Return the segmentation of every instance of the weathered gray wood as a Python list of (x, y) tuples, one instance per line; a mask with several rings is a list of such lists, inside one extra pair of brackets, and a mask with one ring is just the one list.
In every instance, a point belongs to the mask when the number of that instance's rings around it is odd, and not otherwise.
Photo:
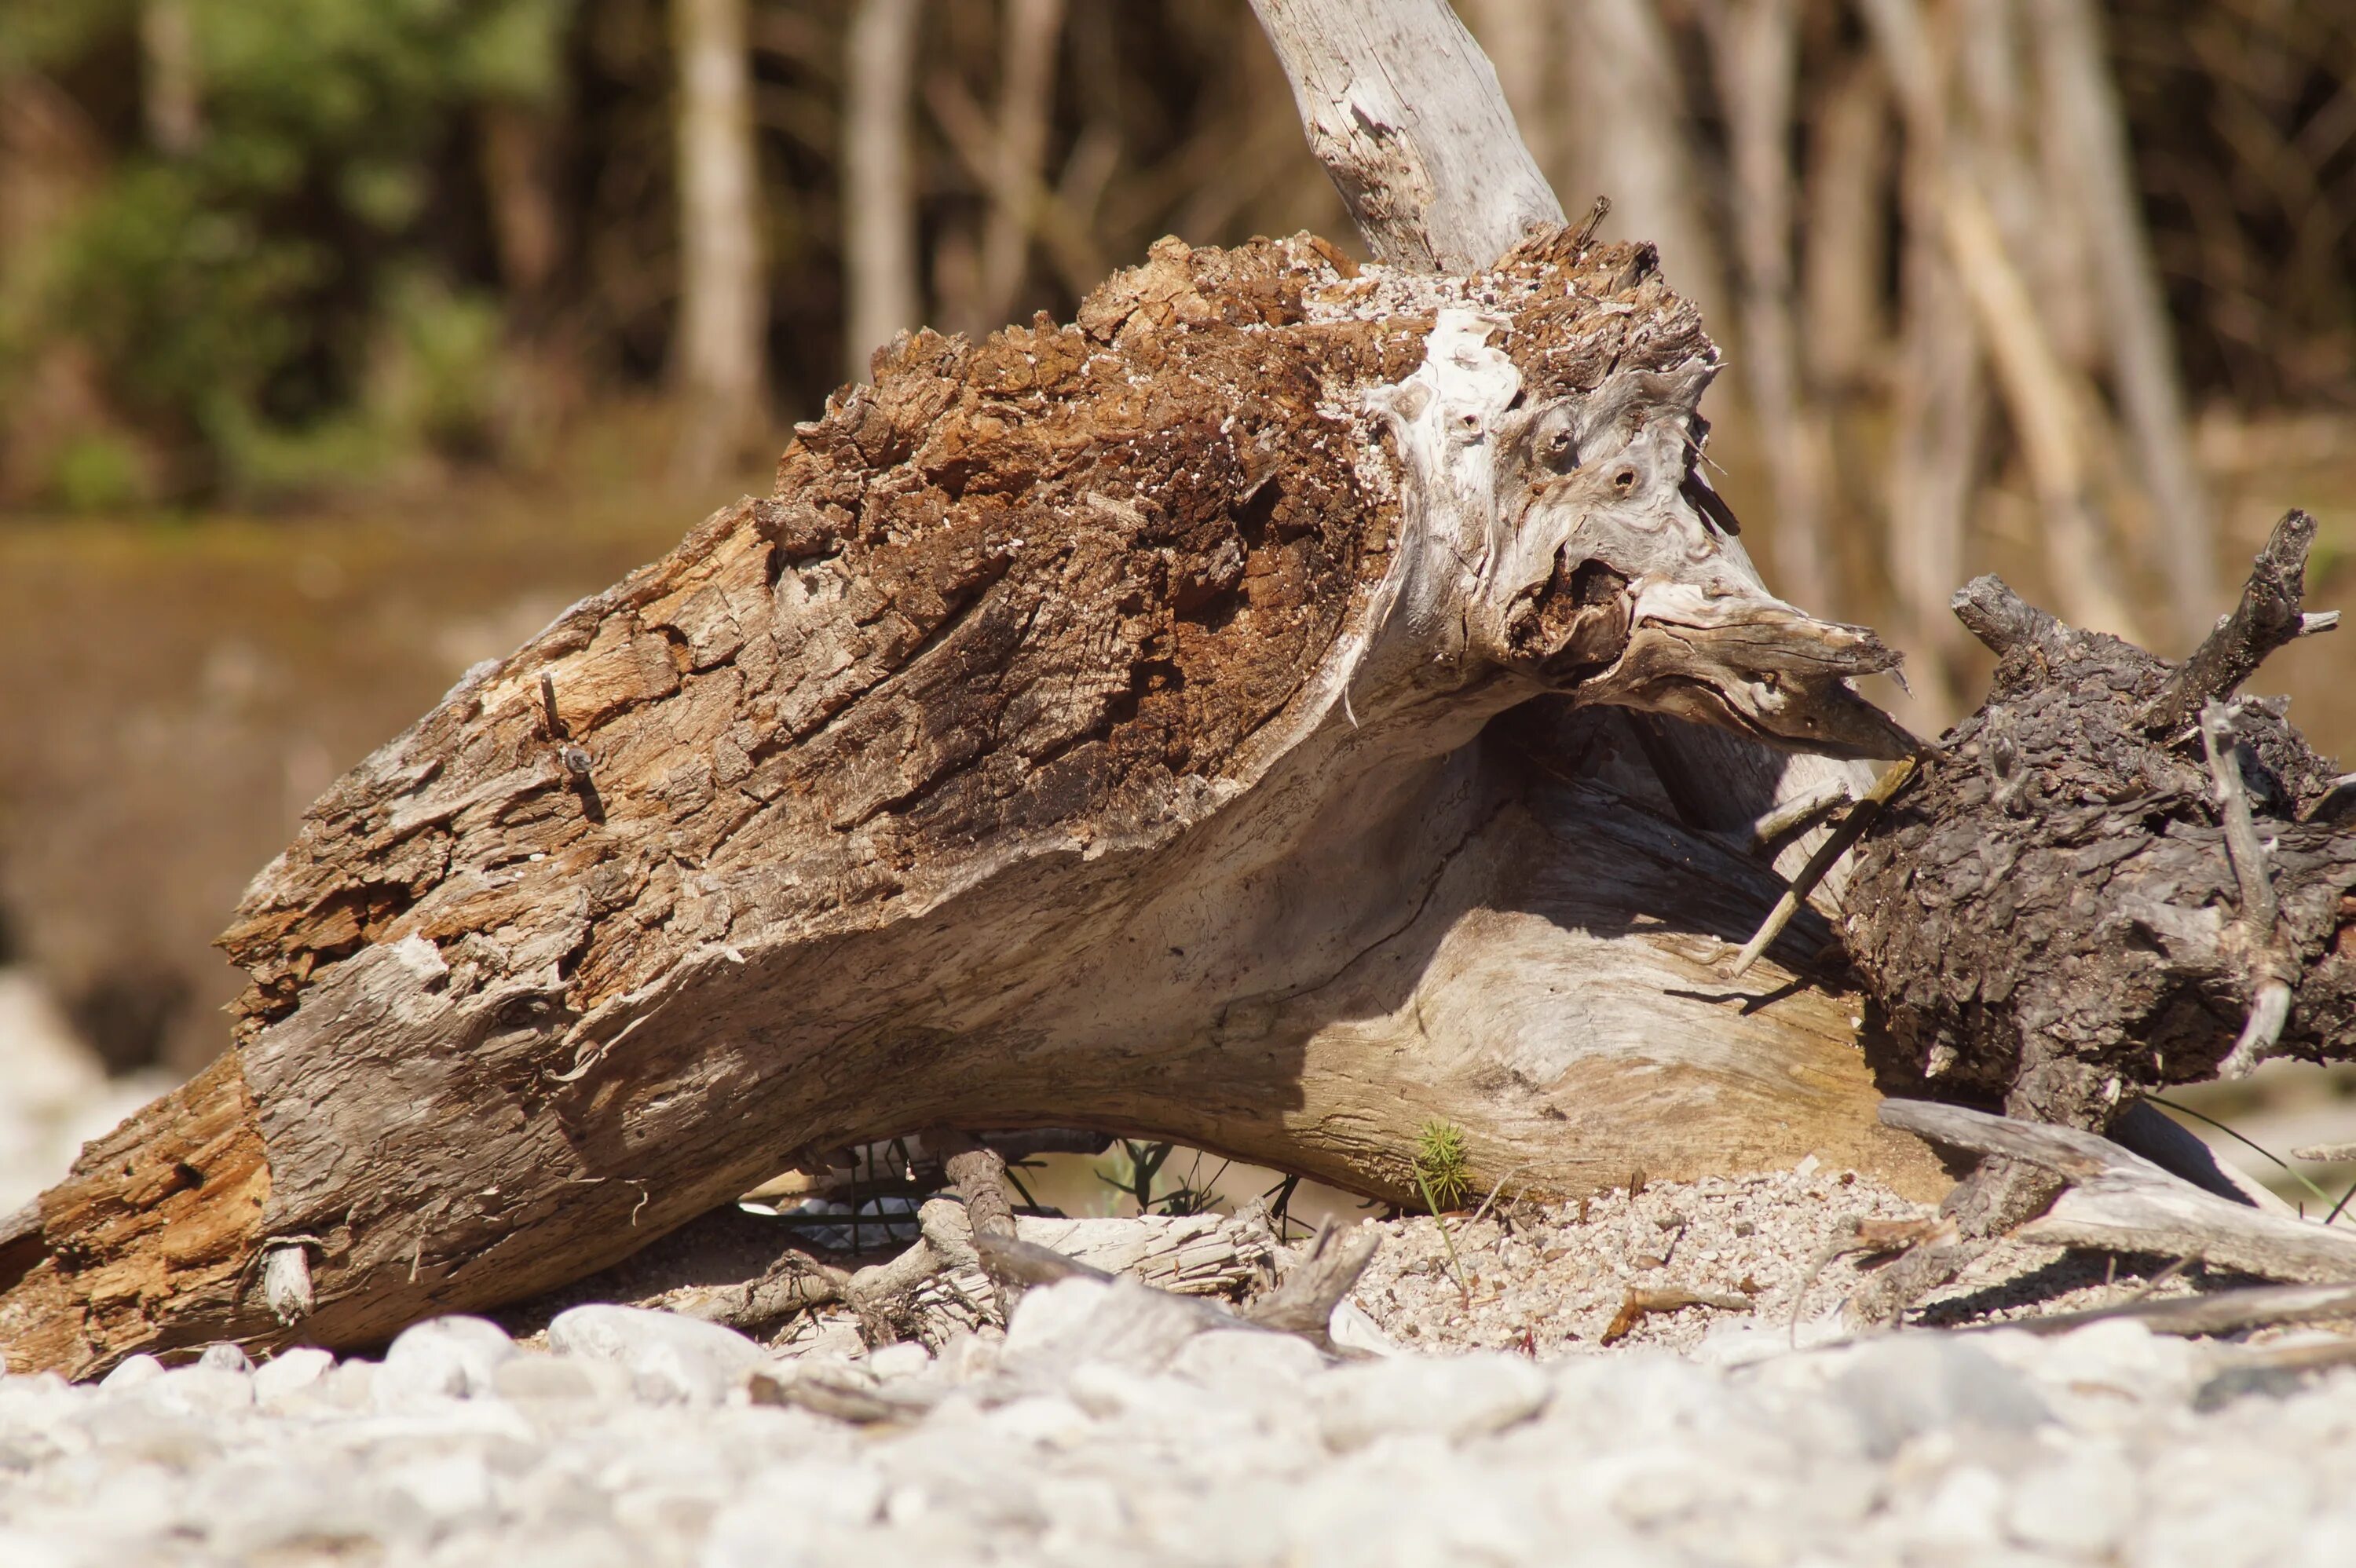
[(1985, 1326), (1989, 1332), (2017, 1330), (2040, 1335), (2065, 1334), (2094, 1323), (2121, 1319), (2137, 1322), (2154, 1333), (2188, 1337), (2226, 1334), (2256, 1328), (2356, 1318), (2356, 1285), (2332, 1284), (2259, 1286), (2194, 1296), (2139, 1300), (2111, 1307), (1999, 1321)]
[(1255, 10), (1287, 73), (1311, 144), (1378, 260), (1411, 270), (1465, 274), (1487, 266), (1531, 231), (1566, 221), (1560, 203), (1527, 151), (1488, 60), (1445, 0), (1252, 0)]
[(2073, 1128), (2025, 1122), (1951, 1105), (1891, 1099), (1881, 1107), (1883, 1122), (1941, 1144), (2019, 1161), (2062, 1177), (2070, 1184), (2047, 1214), (2013, 1232), (2028, 1243), (2179, 1256), (2275, 1280), (2319, 1283), (2356, 1280), (2356, 1232), (2259, 1211), (2202, 1191), (2101, 1136)]

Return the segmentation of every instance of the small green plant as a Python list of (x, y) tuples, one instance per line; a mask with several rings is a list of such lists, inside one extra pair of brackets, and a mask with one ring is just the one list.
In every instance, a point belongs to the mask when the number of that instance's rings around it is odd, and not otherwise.
[(1418, 1184), (1433, 1213), (1460, 1208), (1471, 1191), (1470, 1159), (1463, 1129), (1451, 1123), (1437, 1119), (1425, 1122), (1419, 1133), (1414, 1165)]
[(1419, 1130), (1414, 1162), (1414, 1179), (1440, 1232), (1453, 1277), (1464, 1304), (1469, 1310), (1472, 1299), (1469, 1279), (1453, 1243), (1451, 1233), (1442, 1211), (1460, 1207), (1471, 1190), (1470, 1161), (1463, 1129), (1451, 1123), (1435, 1119), (1425, 1123)]

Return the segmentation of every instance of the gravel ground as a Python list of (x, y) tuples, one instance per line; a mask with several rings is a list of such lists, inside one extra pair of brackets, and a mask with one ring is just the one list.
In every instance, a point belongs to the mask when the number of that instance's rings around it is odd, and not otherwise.
[[(144, 1563), (698, 1564), (698, 1568), (856, 1563), (1506, 1563), (2344, 1564), (2356, 1560), (2356, 1508), (2336, 1458), (2356, 1437), (2356, 1372), (2340, 1371), (2278, 1392), (2223, 1397), (2209, 1374), (2212, 1351), (2113, 1322), (2048, 1341), (2017, 1332), (1907, 1335), (1794, 1353), (1757, 1329), (1711, 1336), (1693, 1360), (1655, 1350), (1536, 1360), (1497, 1350), (1330, 1363), (1301, 1340), (1264, 1333), (1213, 1332), (1174, 1346), (1097, 1331), (1122, 1305), (1102, 1285), (1075, 1281), (1027, 1297), (1004, 1340), (955, 1340), (937, 1359), (908, 1344), (853, 1360), (823, 1348), (788, 1363), (726, 1329), (640, 1308), (589, 1306), (557, 1318), (548, 1351), (520, 1349), (487, 1322), (445, 1319), (412, 1330), (377, 1363), (295, 1351), (250, 1373), (226, 1348), (179, 1370), (135, 1360), (97, 1388), (41, 1377), (0, 1380), (0, 1562), (19, 1568)], [(908, 1416), (858, 1424), (787, 1403), (807, 1381)]]
[[(798, 1317), (763, 1341), (646, 1307), (683, 1285), (745, 1277), (776, 1254), (776, 1222), (717, 1214), (609, 1273), (502, 1317), (422, 1324), (374, 1360), (296, 1349), (256, 1369), (227, 1345), (171, 1370), (139, 1357), (93, 1388), (43, 1376), (0, 1378), (0, 1568), (138, 1564), (753, 1565), (865, 1563), (1408, 1563), (2342, 1565), (2356, 1562), (2356, 1498), (2334, 1461), (2356, 1438), (2356, 1370), (2254, 1376), (2229, 1365), (2240, 1348), (2166, 1339), (2117, 1321), (2045, 1339), (2001, 1327), (2002, 1317), (2233, 1283), (2141, 1261), (2004, 1249), (1931, 1304), (1923, 1321), (1987, 1327), (1826, 1345), (1832, 1310), (1871, 1259), (1854, 1243), (1922, 1210), (1815, 1160), (1772, 1176), (1619, 1189), (1571, 1205), (1503, 1201), (1478, 1217), (1394, 1219), (1355, 1296), (1349, 1340), (1375, 1353), (1340, 1361), (1281, 1335), (1178, 1328), (1140, 1286), (1073, 1282), (1026, 1297), (1011, 1331), (867, 1351), (847, 1317)], [(0, 1208), (52, 1179), (73, 1147), (146, 1092), (100, 1079), (0, 971)], [(1631, 1314), (1631, 1292), (1691, 1305)]]

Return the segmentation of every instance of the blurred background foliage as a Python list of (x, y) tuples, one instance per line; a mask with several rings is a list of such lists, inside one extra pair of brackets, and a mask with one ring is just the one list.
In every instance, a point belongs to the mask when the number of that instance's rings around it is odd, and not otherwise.
[[(791, 431), (895, 331), (922, 323), (974, 334), (1076, 301), (1165, 232), (1201, 245), (1306, 229), (1357, 244), (1244, 0), (1, 0), (0, 7), (0, 922), (112, 1063), (204, 1061), (232, 979), (203, 944), (310, 798), (477, 658), (499, 654), (763, 475)], [(1652, 239), (1728, 352), (1711, 451), (1771, 584), (1813, 607), (1876, 624), (1909, 652), (1915, 689), (1888, 699), (1932, 731), (1976, 699), (1982, 668), (1944, 607), (1966, 576), (1995, 568), (2066, 615), (2179, 651), (2220, 608), (2272, 517), (2297, 502), (2324, 522), (2310, 594), (2329, 604), (2356, 548), (2356, 6), (2346, 0), (1458, 0), (1569, 211), (1611, 195), (1607, 236)], [(2356, 741), (2356, 691), (2319, 645), (2269, 667), (2325, 749)]]

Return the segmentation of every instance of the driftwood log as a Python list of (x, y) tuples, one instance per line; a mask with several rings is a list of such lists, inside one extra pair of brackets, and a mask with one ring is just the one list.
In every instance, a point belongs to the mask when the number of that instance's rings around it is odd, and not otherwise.
[[(1799, 980), (1827, 931), (1805, 921), (1741, 987), (1714, 969), (1777, 894), (1815, 798), (1870, 776), (1841, 757), (1897, 756), (1914, 744), (1847, 684), (1894, 660), (1867, 632), (1816, 620), (1765, 592), (1698, 464), (1717, 353), (1646, 248), (1540, 227), (1517, 197), (1451, 230), (1502, 258), (1471, 277), (1365, 269), (1308, 237), (1218, 252), (1164, 241), (1058, 325), (1043, 318), (983, 341), (906, 336), (797, 434), (771, 495), (723, 508), (672, 552), (463, 680), (433, 712), (331, 788), (248, 892), (222, 944), (252, 977), (228, 1055), (85, 1152), (69, 1179), (0, 1228), (0, 1344), (9, 1366), (91, 1374), (127, 1354), (209, 1342), (369, 1344), (421, 1316), (510, 1300), (599, 1268), (791, 1164), (917, 1129), (1074, 1125), (1168, 1138), (1401, 1197), (1419, 1127), (1436, 1117), (1466, 1128), (1477, 1169), (1544, 1190), (1764, 1168), (1815, 1151), (1927, 1193), (1944, 1182), (1922, 1146), (1878, 1125), (1849, 998)], [(1463, 168), (1465, 126), (1512, 123), (1440, 108), (1495, 92), (1468, 38), (1416, 62), (1419, 102), (1385, 119), (1394, 170)], [(1374, 80), (1385, 38), (1339, 0), (1261, 5), (1297, 84)], [(1430, 222), (1406, 174), (1354, 201), (1383, 253), (1416, 254), (1388, 226)], [(1394, 0), (1425, 25), (1460, 29), (1440, 0)]]

